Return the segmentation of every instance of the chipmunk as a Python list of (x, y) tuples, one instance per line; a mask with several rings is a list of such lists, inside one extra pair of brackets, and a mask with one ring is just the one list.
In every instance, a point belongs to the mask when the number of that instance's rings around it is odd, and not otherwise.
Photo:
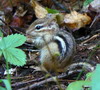
[(35, 46), (40, 49), (40, 58), (41, 66), (45, 68), (47, 71), (64, 72), (67, 67), (71, 64), (72, 60), (73, 57), (76, 50), (76, 44), (73, 36), (68, 32), (64, 30), (60, 30), (59, 26), (53, 16), (51, 15), (52, 16), (48, 16), (44, 18), (38, 19), (32, 23), (28, 29), (27, 28), (26, 34), (28, 38), (27, 39), (28, 42), (30, 42), (34, 43)]

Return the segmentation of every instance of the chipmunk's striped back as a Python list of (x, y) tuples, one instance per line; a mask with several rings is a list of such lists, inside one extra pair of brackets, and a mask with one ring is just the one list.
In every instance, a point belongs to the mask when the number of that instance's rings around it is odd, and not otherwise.
[(59, 62), (64, 64), (61, 66), (65, 67), (67, 65), (65, 64), (69, 62), (65, 59), (69, 59), (68, 60), (70, 59), (70, 63), (72, 58), (72, 57), (76, 50), (76, 44), (74, 39), (72, 35), (69, 33), (63, 30), (64, 31), (60, 31), (55, 35), (54, 39), (58, 46), (60, 54)]

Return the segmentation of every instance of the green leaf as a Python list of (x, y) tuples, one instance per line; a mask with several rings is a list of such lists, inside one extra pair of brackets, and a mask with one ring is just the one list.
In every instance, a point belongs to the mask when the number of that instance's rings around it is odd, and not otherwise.
[(1, 49), (5, 49), (11, 47), (17, 47), (21, 45), (26, 41), (26, 37), (24, 35), (18, 34), (13, 34), (11, 35), (10, 35), (6, 37), (3, 38), (0, 42), (0, 47)]
[(84, 88), (82, 87), (86, 86), (90, 86), (90, 81), (84, 81), (80, 80), (80, 81), (73, 82), (70, 84), (69, 85), (66, 89), (67, 90), (84, 90)]
[(2, 54), (2, 50), (0, 50), (0, 58)]
[(3, 54), (5, 58), (9, 63), (19, 66), (24, 66), (22, 65), (26, 64), (26, 55), (22, 50), (15, 48), (8, 48), (4, 50), (3, 49)]
[(87, 7), (86, 6), (90, 4), (93, 0), (85, 0), (85, 1), (83, 5), (83, 6)]
[(51, 9), (46, 7), (46, 9), (48, 12), (49, 13), (56, 14), (54, 13), (59, 13), (59, 11), (54, 9)]
[(91, 81), (91, 78), (93, 74), (93, 72), (90, 72), (86, 74), (86, 79), (85, 80)]
[(0, 27), (0, 37), (3, 37), (3, 34)]
[(100, 90), (100, 64), (97, 64), (96, 69), (93, 74), (92, 77), (92, 83), (91, 81), (92, 90)]
[(54, 55), (54, 57), (59, 56), (60, 56), (60, 53), (59, 52), (55, 52)]
[[(11, 86), (8, 80), (4, 79), (1, 79), (0, 81), (1, 81), (5, 84), (6, 88), (6, 90), (12, 90), (11, 87)], [(5, 90), (2, 86), (1, 88), (3, 89), (0, 89), (1, 90)]]
[(8, 90), (5, 88), (0, 86), (0, 90)]
[(3, 81), (5, 85), (7, 90), (12, 90), (11, 87), (11, 86), (8, 80), (4, 79), (1, 81)]

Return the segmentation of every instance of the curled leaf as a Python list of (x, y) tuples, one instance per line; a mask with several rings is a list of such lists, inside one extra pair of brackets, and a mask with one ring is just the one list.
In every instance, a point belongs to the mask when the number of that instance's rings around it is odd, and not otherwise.
[(91, 18), (86, 14), (87, 13), (81, 14), (75, 11), (73, 11), (69, 14), (66, 14), (64, 18), (64, 21), (67, 26), (71, 29), (79, 29), (79, 28), (83, 27), (91, 22)]

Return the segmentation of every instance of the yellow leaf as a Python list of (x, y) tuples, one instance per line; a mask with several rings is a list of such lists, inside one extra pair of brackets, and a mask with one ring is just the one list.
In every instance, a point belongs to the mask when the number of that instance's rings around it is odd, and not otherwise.
[(35, 0), (31, 0), (30, 2), (35, 12), (36, 17), (39, 18), (44, 18), (48, 13), (46, 9), (37, 2)]

